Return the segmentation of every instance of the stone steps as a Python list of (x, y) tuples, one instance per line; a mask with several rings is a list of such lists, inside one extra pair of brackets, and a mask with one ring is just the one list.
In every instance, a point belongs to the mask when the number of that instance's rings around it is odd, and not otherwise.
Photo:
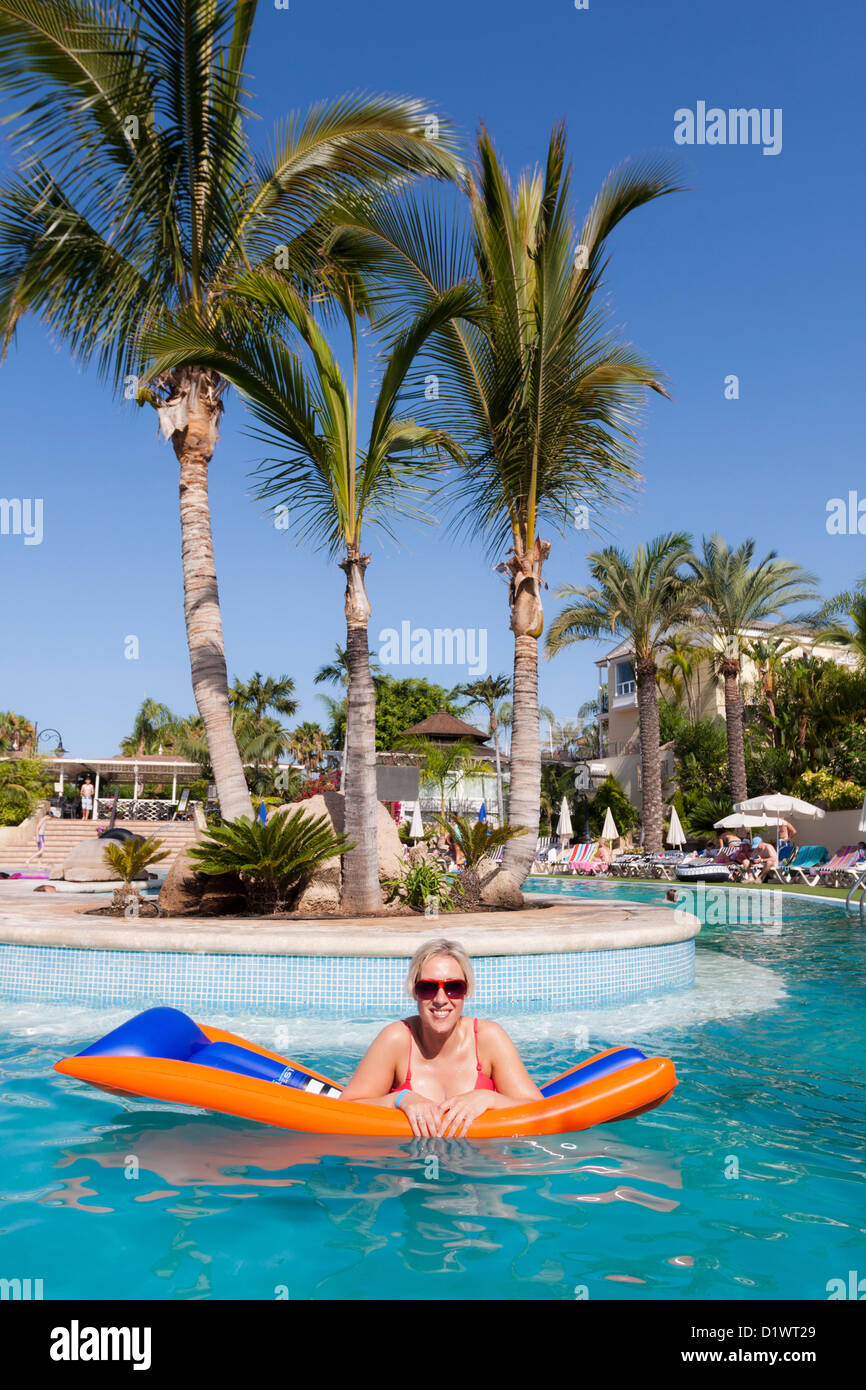
[[(67, 821), (51, 818), (44, 825), (44, 849), (38, 857), (35, 839), (25, 844), (0, 846), (0, 870), (34, 870), (46, 869), (50, 872), (60, 872), (69, 850), (82, 841), (96, 838), (95, 824), (90, 821)], [(145, 837), (153, 836), (161, 840), (163, 849), (169, 852), (170, 858), (162, 861), (156, 868), (167, 871), (179, 853), (197, 840), (196, 825), (188, 822), (124, 821), (117, 823), (117, 828), (123, 828)]]

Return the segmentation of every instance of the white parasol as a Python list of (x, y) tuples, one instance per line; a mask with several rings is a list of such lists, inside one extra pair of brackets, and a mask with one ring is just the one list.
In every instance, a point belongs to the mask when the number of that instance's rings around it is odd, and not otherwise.
[(682, 847), (686, 841), (686, 837), (684, 832), (675, 806), (671, 806), (671, 810), (669, 827), (666, 842), (668, 844)]
[(608, 806), (606, 812), (605, 818), (601, 834), (601, 839), (611, 842), (621, 837), (615, 823), (610, 806)]
[(573, 829), (567, 799), (563, 795), (557, 827), (557, 834), (561, 839), (573, 837)]
[(420, 806), (420, 802), (416, 800), (413, 812), (409, 833), (411, 838), (416, 840), (424, 838), (424, 829)]

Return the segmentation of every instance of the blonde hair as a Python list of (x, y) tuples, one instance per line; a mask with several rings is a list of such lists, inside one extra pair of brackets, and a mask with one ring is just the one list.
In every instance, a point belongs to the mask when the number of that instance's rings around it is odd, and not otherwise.
[(475, 986), (475, 976), (471, 960), (465, 949), (460, 943), (443, 938), (438, 938), (422, 944), (415, 952), (411, 960), (405, 983), (406, 993), (413, 997), (415, 986), (429, 960), (439, 955), (452, 957), (460, 965), (467, 983), (467, 998), (473, 993)]

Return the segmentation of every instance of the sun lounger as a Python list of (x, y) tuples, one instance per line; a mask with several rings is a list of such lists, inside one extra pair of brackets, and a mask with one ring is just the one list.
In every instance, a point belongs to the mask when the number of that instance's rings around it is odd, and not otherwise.
[(769, 881), (774, 878), (780, 882), (803, 882), (813, 887), (819, 880), (818, 871), (828, 858), (828, 852), (824, 846), (805, 845), (800, 847), (788, 863), (774, 866), (769, 872), (765, 881)]
[(829, 861), (818, 869), (818, 880), (826, 885), (830, 885), (838, 872), (848, 869), (859, 858), (859, 847), (855, 845), (848, 845), (840, 848)]
[(581, 866), (588, 858), (594, 849), (594, 845), (590, 842), (584, 842), (575, 846), (570, 856), (566, 867), (568, 872), (577, 873), (581, 871)]

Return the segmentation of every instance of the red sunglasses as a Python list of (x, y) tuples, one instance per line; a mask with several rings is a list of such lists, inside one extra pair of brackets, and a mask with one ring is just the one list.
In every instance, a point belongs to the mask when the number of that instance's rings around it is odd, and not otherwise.
[(414, 989), (415, 997), (420, 1001), (428, 1002), (433, 1000), (438, 994), (440, 988), (444, 991), (447, 997), (452, 1000), (457, 1000), (465, 998), (468, 986), (466, 980), (462, 979), (443, 980), (419, 979), (416, 983)]

